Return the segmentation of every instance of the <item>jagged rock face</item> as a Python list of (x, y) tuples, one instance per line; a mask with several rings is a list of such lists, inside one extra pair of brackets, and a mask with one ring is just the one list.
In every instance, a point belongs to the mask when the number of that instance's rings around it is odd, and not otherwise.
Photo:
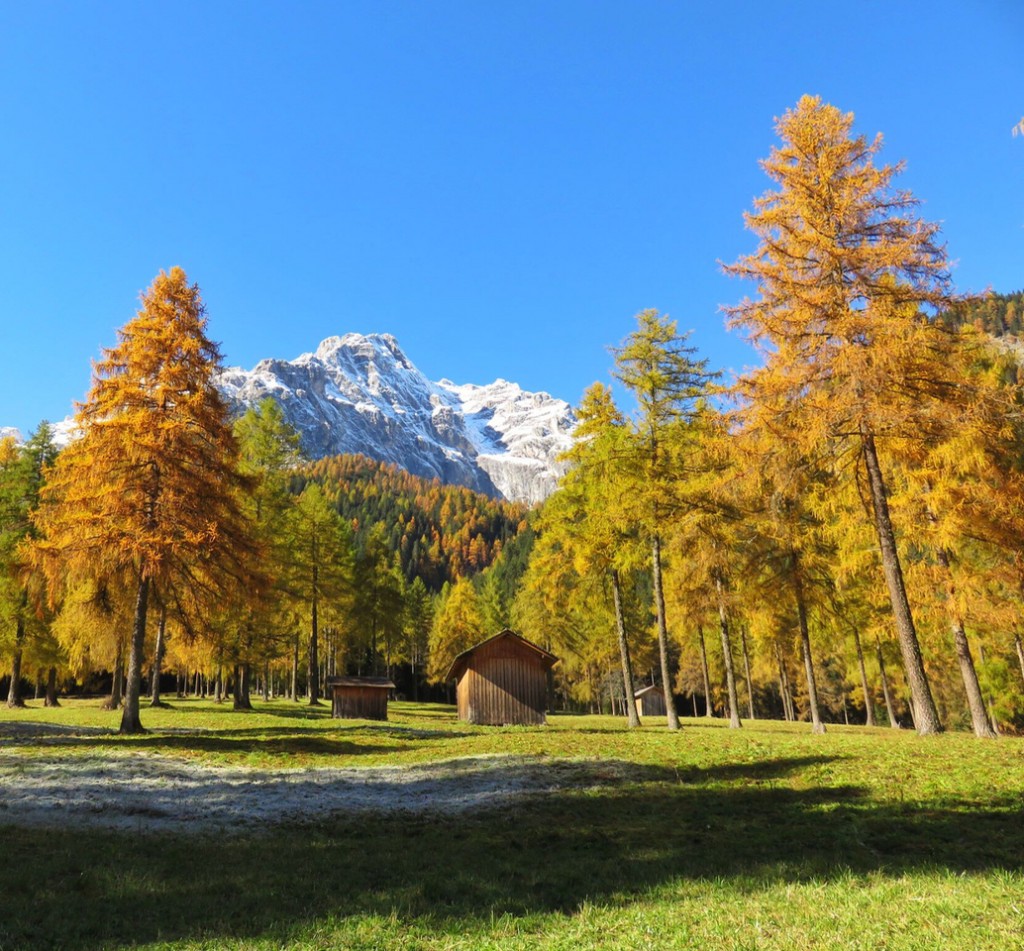
[(486, 386), (457, 385), (445, 379), (433, 384), (409, 361), (392, 335), (349, 335), (325, 339), (316, 350), (291, 361), (263, 360), (252, 371), (226, 367), (217, 383), (232, 408), (239, 411), (270, 396), (278, 400), (288, 420), (300, 433), (305, 451), (312, 459), (342, 453), (359, 453), (401, 466), (413, 474), (530, 504), (541, 501), (554, 489), (563, 468), (554, 458), (570, 446), (575, 420), (570, 405), (545, 393), (529, 393), (503, 379)]

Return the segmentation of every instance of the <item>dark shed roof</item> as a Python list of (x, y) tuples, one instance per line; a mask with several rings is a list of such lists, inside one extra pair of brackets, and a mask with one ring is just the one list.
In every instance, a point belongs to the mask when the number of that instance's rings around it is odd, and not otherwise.
[(556, 656), (524, 638), (513, 631), (505, 629), (457, 655), (453, 661), (445, 677), (445, 681), (456, 679), (463, 673), (473, 654), (482, 648), (501, 639), (511, 639), (520, 646), (536, 653), (538, 660), (549, 669), (559, 660)]
[(659, 696), (663, 693), (662, 688), (658, 685), (649, 685), (635, 692), (634, 697), (638, 699), (653, 691), (657, 692)]
[(362, 687), (389, 689), (395, 689), (395, 684), (385, 677), (336, 676), (327, 678), (326, 682), (326, 686), (339, 686)]

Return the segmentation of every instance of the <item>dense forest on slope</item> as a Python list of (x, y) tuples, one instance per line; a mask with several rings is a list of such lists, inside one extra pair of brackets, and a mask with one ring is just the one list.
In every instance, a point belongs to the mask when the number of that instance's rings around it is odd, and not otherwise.
[(913, 727), (922, 735), (959, 727), (986, 738), (1024, 726), (1024, 404), (1019, 338), (1024, 292), (962, 301), (952, 286), (939, 227), (916, 219), (914, 197), (890, 186), (900, 167), (874, 164), (880, 144), (851, 135), (852, 116), (807, 96), (777, 123), (781, 144), (763, 164), (776, 189), (757, 200), (746, 220), (758, 246), (724, 270), (759, 287), (726, 313), (766, 357), (726, 389), (669, 316), (647, 309), (613, 353), (613, 375), (630, 394), (631, 412), (620, 411), (611, 388), (596, 384), (584, 394), (561, 488), (534, 512), (354, 455), (302, 462), (296, 433), (273, 398), (251, 407), (232, 424), (211, 380), (220, 355), (206, 336), (203, 302), (180, 268), (160, 276), (95, 373), (93, 390), (76, 416), (83, 435), (58, 455), (45, 425), (25, 446), (0, 438), (0, 655), (7, 660), (8, 705), (18, 706), (33, 678), (56, 702), (57, 682), (109, 670), (112, 708), (125, 699), (124, 732), (137, 732), (142, 680), (157, 705), (162, 671), (245, 710), (252, 691), (318, 704), (325, 679), (340, 673), (384, 675), (412, 699), (451, 697), (445, 679), (454, 656), (508, 626), (559, 656), (550, 697), (560, 709), (614, 709), (638, 724), (633, 692), (645, 682), (660, 687), (659, 716), (676, 729), (680, 710), (727, 718), (730, 726), (763, 716), (806, 720), (817, 733), (836, 720)]
[(943, 318), (947, 326), (954, 327), (972, 325), (997, 337), (1012, 336), (1020, 337), (1024, 332), (1024, 290), (1004, 294), (992, 293), (973, 300), (946, 313)]
[(318, 483), (343, 520), (351, 527), (357, 557), (364, 552), (371, 533), (398, 557), (407, 582), (420, 577), (430, 592), (439, 592), (443, 585), (488, 568), (525, 523), (525, 509), (519, 505), (487, 497), (468, 489), (414, 476), (396, 466), (359, 455), (339, 455), (304, 464), (290, 479), (290, 490), (298, 496), (310, 482)]

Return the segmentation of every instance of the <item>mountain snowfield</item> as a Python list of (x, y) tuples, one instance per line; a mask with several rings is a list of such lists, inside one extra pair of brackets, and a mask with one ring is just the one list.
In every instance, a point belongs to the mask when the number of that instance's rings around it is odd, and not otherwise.
[(236, 413), (270, 395), (279, 402), (289, 422), (300, 432), (305, 453), (313, 459), (340, 453), (359, 453), (398, 465), (413, 474), (530, 504), (544, 500), (553, 490), (564, 467), (555, 458), (571, 446), (575, 419), (570, 405), (545, 393), (531, 393), (504, 379), (484, 386), (429, 381), (410, 361), (391, 334), (350, 334), (326, 338), (316, 350), (289, 361), (265, 359), (250, 371), (233, 367), (224, 369), (217, 384)]
[[(305, 454), (312, 459), (343, 453), (358, 453), (399, 466), (416, 475), (465, 486), (486, 494), (531, 504), (542, 501), (553, 491), (564, 468), (555, 458), (570, 447), (576, 420), (569, 404), (542, 392), (532, 393), (502, 378), (485, 386), (429, 381), (407, 358), (392, 335), (351, 333), (325, 339), (316, 350), (289, 361), (266, 358), (250, 370), (230, 366), (222, 371), (217, 382), (233, 413), (239, 414), (269, 396), (278, 401), (288, 421), (300, 433)], [(64, 445), (73, 434), (73, 422), (70, 418), (54, 424), (56, 442)], [(16, 429), (0, 428), (0, 435), (20, 436)]]
[[(216, 381), (234, 415), (270, 396), (281, 404), (288, 422), (298, 430), (306, 456), (312, 460), (351, 451), (398, 466), (412, 473), (528, 505), (543, 501), (553, 491), (564, 466), (555, 459), (571, 445), (575, 418), (569, 404), (546, 393), (530, 393), (504, 379), (482, 386), (442, 380), (434, 384), (421, 373), (390, 334), (347, 334), (326, 339), (316, 350), (290, 360), (264, 359), (250, 370), (228, 365)], [(53, 425), (55, 441), (62, 446), (74, 435), (74, 423), (71, 417)], [(17, 430), (0, 427), (0, 434), (21, 438)]]

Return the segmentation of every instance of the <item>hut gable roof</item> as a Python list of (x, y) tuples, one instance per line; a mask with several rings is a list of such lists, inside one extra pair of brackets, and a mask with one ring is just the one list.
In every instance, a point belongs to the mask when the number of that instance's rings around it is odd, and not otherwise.
[(389, 679), (384, 677), (333, 676), (326, 679), (326, 686), (368, 687), (372, 688), (395, 689), (394, 683)]
[(658, 685), (649, 685), (636, 691), (634, 695), (635, 699), (639, 699), (651, 692), (655, 692), (660, 695), (662, 692), (662, 688)]
[(473, 655), (505, 639), (509, 645), (514, 645), (525, 652), (535, 655), (538, 661), (547, 668), (552, 667), (558, 661), (557, 657), (539, 646), (527, 640), (515, 632), (508, 629), (504, 629), (498, 633), (466, 650), (455, 657), (445, 677), (446, 682), (460, 677), (468, 665)]

